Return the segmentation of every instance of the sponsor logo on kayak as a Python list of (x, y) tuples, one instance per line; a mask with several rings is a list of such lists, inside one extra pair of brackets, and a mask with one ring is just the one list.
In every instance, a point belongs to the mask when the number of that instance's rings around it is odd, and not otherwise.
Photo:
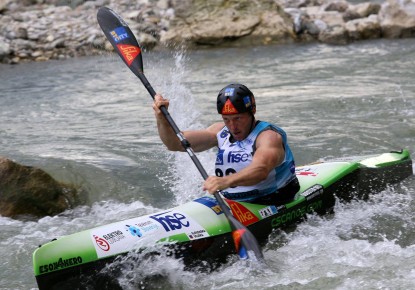
[(249, 225), (260, 220), (256, 216), (245, 207), (242, 205), (236, 202), (229, 200), (227, 200), (227, 202), (230, 206), (230, 208), (233, 214), (239, 221), (245, 225)]
[(150, 216), (151, 219), (153, 219), (162, 225), (166, 232), (182, 229), (184, 227), (189, 227), (190, 223), (187, 219), (187, 218), (184, 214), (176, 212), (174, 213), (168, 212), (164, 212), (162, 213)]
[(110, 250), (110, 246), (108, 242), (104, 239), (95, 235), (93, 235), (94, 238), (97, 245), (100, 249), (104, 251), (108, 251)]
[(297, 175), (306, 176), (310, 176), (314, 177), (318, 175), (318, 173), (314, 172), (313, 172), (311, 168), (307, 168), (303, 167), (302, 168), (298, 168), (295, 170), (296, 174)]
[(103, 235), (103, 237), (109, 244), (113, 244), (125, 238), (125, 237), (122, 231), (118, 230), (111, 232), (107, 234)]
[(272, 219), (271, 224), (272, 227), (277, 227), (286, 223), (288, 223), (296, 220), (304, 216), (305, 214), (310, 213), (319, 209), (323, 207), (323, 203), (322, 200), (318, 200), (320, 201), (313, 202), (309, 204), (288, 212), (281, 215)]
[(133, 225), (126, 225), (127, 230), (131, 235), (139, 238), (143, 236), (144, 234), (145, 233), (156, 230), (160, 227), (152, 221), (150, 220), (146, 220), (148, 221), (136, 223)]
[(189, 234), (188, 235), (189, 239), (192, 240), (202, 238), (208, 236), (207, 232), (205, 231), (207, 230), (202, 229), (201, 230), (193, 231)]
[(40, 274), (42, 274), (58, 270), (77, 265), (82, 264), (82, 257), (78, 256), (79, 257), (75, 257), (67, 259), (59, 258), (58, 261), (54, 262), (44, 265), (39, 266), (39, 270)]
[(122, 27), (119, 27), (110, 32), (111, 35), (115, 42), (117, 43), (125, 39), (129, 38), (129, 36), (125, 28), (126, 27), (120, 26)]
[(269, 206), (259, 210), (259, 214), (260, 214), (262, 218), (265, 218), (273, 215), (277, 213), (278, 211), (276, 207), (274, 206)]
[(218, 215), (222, 213), (222, 211), (220, 207), (217, 203), (216, 199), (211, 197), (206, 196), (199, 198), (193, 201), (203, 204), (211, 209)]
[(160, 227), (157, 224), (150, 220), (147, 221), (134, 224), (139, 227), (139, 229), (143, 232), (148, 232), (153, 231), (158, 229)]
[(143, 236), (142, 232), (141, 231), (138, 227), (134, 226), (126, 225), (128, 232), (133, 236), (139, 237), (139, 238)]
[(122, 44), (117, 44), (117, 46), (123, 58), (130, 67), (131, 64), (135, 59), (141, 52), (140, 48), (132, 45)]
[(97, 245), (101, 250), (105, 251), (109, 251), (110, 249), (110, 245), (111, 245), (123, 239), (125, 239), (125, 237), (122, 231), (120, 230), (115, 230), (115, 231), (102, 235), (102, 237), (101, 237), (94, 235), (93, 236)]
[(308, 200), (312, 199), (317, 196), (323, 194), (323, 186), (319, 184), (317, 184), (307, 189), (303, 192), (300, 194), (303, 196)]

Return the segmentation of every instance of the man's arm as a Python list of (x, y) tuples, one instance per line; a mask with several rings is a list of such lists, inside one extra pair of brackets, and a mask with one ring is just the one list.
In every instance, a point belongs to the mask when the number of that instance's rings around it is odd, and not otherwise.
[[(165, 99), (160, 95), (155, 95), (155, 101), (153, 107), (155, 113), (159, 135), (162, 141), (170, 151), (185, 151), (180, 141), (176, 135), (168, 122), (159, 108), (163, 105), (168, 109), (169, 101)], [(216, 134), (223, 128), (224, 124), (222, 123), (216, 123), (205, 129), (199, 130), (186, 131), (182, 132), (184, 136), (189, 142), (194, 151), (197, 152), (203, 151), (211, 148), (217, 145), (217, 141)]]
[(284, 161), (285, 155), (285, 151), (284, 149), (281, 135), (271, 129), (263, 132), (257, 137), (255, 153), (253, 157), (252, 163), (239, 172), (237, 173), (222, 177), (210, 176), (207, 179), (204, 184), (204, 189), (211, 193), (231, 187), (236, 186), (248, 186), (257, 184), (266, 179), (270, 172), (276, 167)]

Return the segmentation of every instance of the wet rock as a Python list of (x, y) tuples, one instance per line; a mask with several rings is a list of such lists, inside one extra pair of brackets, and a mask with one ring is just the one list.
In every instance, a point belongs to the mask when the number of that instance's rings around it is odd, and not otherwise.
[(384, 37), (390, 38), (394, 38), (411, 37), (415, 36), (415, 3), (410, 0), (405, 0), (401, 1), (397, 0), (389, 0), (383, 3), (379, 13), (379, 17)]
[(325, 5), (324, 6), (324, 10), (327, 11), (331, 11), (340, 12), (342, 13), (348, 10), (349, 6), (348, 2), (344, 0), (342, 0), (338, 1), (329, 2)]
[(358, 16), (358, 18), (365, 18), (370, 16), (371, 15), (377, 15), (381, 9), (381, 5), (377, 3), (365, 2), (367, 3), (362, 3), (355, 5), (349, 5), (349, 9), (345, 12), (349, 12), (354, 14)]
[(182, 1), (178, 0), (174, 1), (175, 13), (175, 18), (171, 21), (169, 30), (161, 37), (162, 43), (169, 44), (185, 44), (190, 46), (201, 45), (222, 45), (230, 42), (234, 45), (240, 45), (262, 41), (268, 38), (271, 42), (283, 42), (292, 41), (294, 36), (292, 19), (286, 14), (280, 6), (273, 1), (263, 0), (253, 2), (248, 0), (240, 1), (231, 1), (217, 0), (213, 1), (193, 0)]
[(374, 39), (380, 38), (382, 34), (382, 29), (379, 21), (377, 16), (373, 14), (368, 17), (364, 18), (357, 19), (347, 22), (345, 27), (351, 40)]
[(79, 195), (75, 187), (67, 184), (61, 183), (55, 180), (48, 174), (44, 171), (38, 168), (21, 165), (1, 156), (0, 158), (0, 215), (14, 218), (28, 215), (30, 216), (41, 217), (49, 215), (55, 215), (75, 206), (80, 203)]
[(8, 42), (7, 43), (5, 38), (0, 36), (0, 61), (5, 58), (10, 54), (10, 46)]
[(333, 26), (321, 32), (318, 36), (318, 40), (324, 43), (339, 45), (343, 45), (348, 43), (349, 41), (349, 36), (344, 26)]

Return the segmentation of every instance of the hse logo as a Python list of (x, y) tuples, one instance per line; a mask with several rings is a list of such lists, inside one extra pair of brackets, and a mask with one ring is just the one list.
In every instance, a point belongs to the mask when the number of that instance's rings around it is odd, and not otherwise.
[(182, 227), (186, 227), (186, 228), (190, 226), (190, 222), (188, 221), (186, 216), (180, 213), (175, 212), (177, 213), (164, 212), (164, 213), (157, 214), (149, 217), (161, 224), (164, 228), (166, 232), (182, 229)]
[(129, 38), (129, 36), (124, 27), (120, 26), (122, 27), (119, 27), (110, 32), (111, 35), (115, 42), (117, 43), (125, 39)]
[(123, 58), (128, 65), (129, 67), (131, 64), (135, 59), (141, 52), (140, 48), (132, 45), (121, 44), (117, 44), (117, 47)]
[(224, 150), (219, 149), (217, 155), (215, 164), (218, 165), (223, 165), (224, 163), (224, 154), (227, 161), (227, 163), (236, 163), (245, 162), (250, 160), (251, 154), (242, 152), (237, 152), (231, 151), (226, 155)]
[(238, 163), (245, 162), (249, 161), (252, 154), (247, 153), (243, 152), (231, 151), (229, 153), (225, 154), (225, 150), (223, 150), (219, 149), (218, 153), (217, 153), (215, 165), (224, 165), (224, 157), (228, 164), (233, 163)]
[(246, 153), (242, 153), (234, 152), (230, 151), (227, 157), (227, 162), (230, 163), (236, 163), (245, 162), (249, 160), (250, 154)]

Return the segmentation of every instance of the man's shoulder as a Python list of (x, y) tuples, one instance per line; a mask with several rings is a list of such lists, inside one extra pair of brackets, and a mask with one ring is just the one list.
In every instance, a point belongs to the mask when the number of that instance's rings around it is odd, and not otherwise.
[(216, 122), (209, 126), (206, 130), (208, 131), (216, 134), (222, 130), (225, 126), (223, 122)]
[(281, 144), (283, 139), (281, 133), (271, 126), (270, 126), (266, 128), (258, 134), (256, 142), (257, 144), (255, 145), (259, 146), (262, 144)]

